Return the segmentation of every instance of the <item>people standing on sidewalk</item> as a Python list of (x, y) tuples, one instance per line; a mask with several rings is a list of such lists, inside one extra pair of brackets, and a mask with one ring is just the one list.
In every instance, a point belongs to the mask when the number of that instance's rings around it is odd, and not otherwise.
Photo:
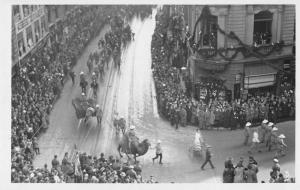
[(162, 151), (161, 142), (162, 141), (158, 140), (156, 146), (155, 145), (156, 152), (156, 156), (153, 158), (152, 159), (154, 165), (154, 161), (159, 158), (159, 164), (163, 164), (162, 161)]
[(211, 161), (212, 154), (211, 151), (211, 147), (212, 146), (208, 145), (205, 147), (207, 148), (206, 151), (206, 158), (204, 162), (201, 167), (201, 168), (203, 171), (205, 166), (208, 162), (213, 170), (215, 168)]
[(247, 122), (244, 129), (244, 138), (245, 136), (244, 143), (243, 143), (246, 147), (248, 144), (248, 143), (250, 135), (250, 129), (251, 123), (249, 122)]
[(242, 157), (240, 157), (240, 159), (234, 170), (234, 183), (243, 183), (244, 181), (244, 173), (245, 167), (243, 165), (244, 158)]

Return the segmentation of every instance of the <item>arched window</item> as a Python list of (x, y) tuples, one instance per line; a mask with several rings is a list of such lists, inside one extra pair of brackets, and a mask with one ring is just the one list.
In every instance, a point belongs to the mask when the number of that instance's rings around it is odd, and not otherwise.
[(198, 44), (199, 47), (216, 47), (217, 45), (217, 29), (218, 17), (213, 15), (209, 15), (205, 20), (204, 18), (200, 25), (199, 39)]
[(263, 11), (262, 11), (254, 15), (254, 30), (253, 39), (253, 43), (257, 45), (268, 44), (270, 44), (272, 39), (272, 23), (273, 13), (267, 10)]

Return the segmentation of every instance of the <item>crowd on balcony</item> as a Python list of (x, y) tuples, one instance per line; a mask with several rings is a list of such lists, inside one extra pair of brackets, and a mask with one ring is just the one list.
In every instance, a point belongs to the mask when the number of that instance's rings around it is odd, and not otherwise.
[[(12, 182), (24, 182), (32, 174), (28, 174), (29, 169), (37, 178), (41, 178), (40, 170), (34, 170), (32, 163), (33, 159), (36, 154), (40, 154), (38, 142), (36, 138), (42, 130), (47, 128), (49, 124), (49, 115), (55, 102), (60, 95), (60, 92), (68, 75), (68, 71), (76, 64), (76, 61), (90, 40), (91, 40), (97, 35), (105, 24), (107, 24), (111, 17), (117, 14), (121, 14), (121, 9), (114, 10), (116, 6), (78, 6), (69, 12), (62, 22), (62, 26), (50, 31), (51, 44), (47, 44), (28, 55), (20, 64), (16, 65), (16, 73), (12, 79), (12, 84), (11, 143), (11, 167), (12, 175), (17, 174), (17, 178), (12, 178)], [(123, 5), (123, 14), (134, 14), (135, 12), (126, 11), (128, 7)], [(67, 32), (61, 29), (68, 28)], [(62, 38), (65, 41), (62, 43)]]
[[(225, 88), (223, 84), (210, 79), (201, 81), (201, 87), (206, 93), (203, 99), (198, 97), (198, 100), (191, 96), (191, 87), (186, 80), (186, 91), (180, 86), (180, 69), (176, 68), (169, 57), (176, 51), (176, 46), (170, 46), (171, 42), (167, 41), (181, 41), (181, 38), (178, 34), (178, 39), (171, 38), (167, 38), (170, 28), (174, 28), (178, 31), (177, 27), (170, 27), (169, 23), (174, 24), (166, 14), (161, 14), (156, 17), (157, 23), (156, 28), (152, 40), (152, 65), (153, 73), (157, 95), (159, 113), (170, 121), (171, 125), (180, 126), (186, 126), (187, 124), (196, 125), (203, 129), (210, 127), (221, 127), (233, 129), (244, 126), (247, 121), (258, 125), (264, 118), (275, 123), (286, 118), (293, 118), (295, 115), (295, 95), (294, 90), (283, 90), (282, 94), (269, 93), (261, 94), (248, 94), (247, 98), (233, 100), (229, 102), (225, 94)], [(285, 81), (282, 86), (291, 87), (290, 83)]]
[[(240, 157), (240, 158), (236, 165), (234, 165), (234, 160), (231, 156), (225, 160), (225, 168), (223, 172), (223, 183), (259, 183), (259, 178), (258, 180), (257, 174), (259, 171), (259, 169), (257, 161), (251, 156), (249, 156), (248, 164), (246, 165), (243, 157)], [(290, 176), (288, 171), (286, 171), (282, 172), (279, 162), (278, 158), (274, 158), (273, 161), (273, 165), (270, 172), (270, 179), (268, 180), (261, 180), (260, 182), (263, 183), (295, 183), (295, 178), (294, 178)]]

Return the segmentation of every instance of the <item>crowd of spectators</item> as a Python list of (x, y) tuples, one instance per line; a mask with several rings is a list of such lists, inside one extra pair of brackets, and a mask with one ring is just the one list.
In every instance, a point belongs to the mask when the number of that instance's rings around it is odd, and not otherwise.
[[(174, 24), (173, 19), (179, 17), (169, 17), (165, 11), (157, 15), (156, 20), (157, 24), (152, 39), (152, 67), (156, 90), (159, 113), (170, 121), (172, 125), (179, 125), (186, 126), (186, 124), (196, 125), (201, 128), (216, 127), (221, 127), (233, 129), (244, 126), (247, 121), (256, 124), (260, 123), (264, 118), (275, 123), (283, 119), (295, 117), (295, 94), (291, 84), (286, 80), (281, 85), (283, 89), (281, 94), (271, 92), (262, 94), (249, 93), (246, 98), (238, 99), (229, 102), (226, 96), (224, 85), (220, 82), (209, 79), (201, 81), (201, 89), (207, 90), (204, 98), (198, 97), (196, 99), (192, 97), (191, 88), (188, 80), (185, 80), (186, 91), (180, 84), (180, 79), (182, 74), (182, 70), (175, 67), (171, 58), (180, 48), (184, 47), (184, 41), (179, 33), (185, 30), (178, 30), (178, 27), (170, 27), (169, 24)], [(173, 33), (172, 28), (176, 28)], [(175, 32), (176, 35), (170, 35)], [(174, 39), (177, 35), (178, 39)]]
[(134, 165), (132, 160), (125, 163), (118, 159), (113, 157), (114, 156), (105, 157), (103, 153), (98, 157), (77, 152), (75, 155), (71, 156), (66, 152), (61, 162), (55, 154), (51, 164), (51, 169), (46, 163), (43, 168), (35, 168), (22, 157), (20, 154), (16, 160), (17, 166), (12, 168), (11, 177), (11, 181), (14, 183), (158, 183), (152, 175), (149, 179), (143, 179), (141, 174), (142, 172), (142, 165), (137, 161)]
[[(27, 178), (31, 182), (31, 175), (35, 176), (34, 180), (45, 182), (49, 182), (50, 178), (43, 178), (41, 172), (45, 169), (34, 169), (32, 163), (34, 156), (40, 153), (37, 138), (38, 134), (49, 126), (49, 115), (55, 102), (60, 95), (60, 92), (71, 68), (75, 65), (78, 58), (86, 46), (100, 31), (104, 25), (109, 23), (110, 19), (117, 14), (127, 14), (132, 16), (136, 13), (129, 11), (133, 8), (128, 6), (77, 6), (67, 14), (60, 24), (54, 30), (50, 31), (51, 44), (46, 43), (35, 51), (28, 54), (16, 67), (16, 73), (12, 78), (12, 87), (11, 142), (11, 162), (12, 182), (26, 182)], [(16, 175), (20, 177), (12, 177)]]
[[(258, 183), (259, 181), (257, 174), (259, 171), (259, 169), (257, 161), (251, 156), (249, 156), (248, 164), (246, 165), (245, 166), (244, 158), (242, 157), (241, 156), (237, 164), (235, 165), (232, 163), (234, 162), (232, 157), (227, 158), (225, 162), (225, 168), (223, 172), (223, 183)], [(270, 173), (270, 178), (267, 182), (272, 183), (295, 183), (295, 178), (291, 177), (288, 172), (289, 171), (285, 171), (284, 173), (280, 171), (280, 167), (279, 160), (276, 158), (273, 159), (273, 164), (272, 169)], [(262, 183), (266, 183), (265, 179), (260, 182)]]

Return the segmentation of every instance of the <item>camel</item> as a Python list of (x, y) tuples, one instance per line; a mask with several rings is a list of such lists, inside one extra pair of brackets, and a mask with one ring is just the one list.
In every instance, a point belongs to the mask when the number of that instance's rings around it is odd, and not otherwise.
[(146, 154), (148, 150), (151, 145), (148, 139), (143, 140), (140, 144), (137, 136), (135, 140), (131, 142), (131, 146), (130, 149), (132, 150), (129, 150), (129, 146), (128, 139), (127, 135), (123, 135), (123, 136), (117, 148), (119, 153), (120, 157), (123, 157), (121, 153), (122, 152), (126, 154), (129, 159), (129, 154), (133, 155), (134, 157), (135, 163), (137, 157), (142, 156)]

